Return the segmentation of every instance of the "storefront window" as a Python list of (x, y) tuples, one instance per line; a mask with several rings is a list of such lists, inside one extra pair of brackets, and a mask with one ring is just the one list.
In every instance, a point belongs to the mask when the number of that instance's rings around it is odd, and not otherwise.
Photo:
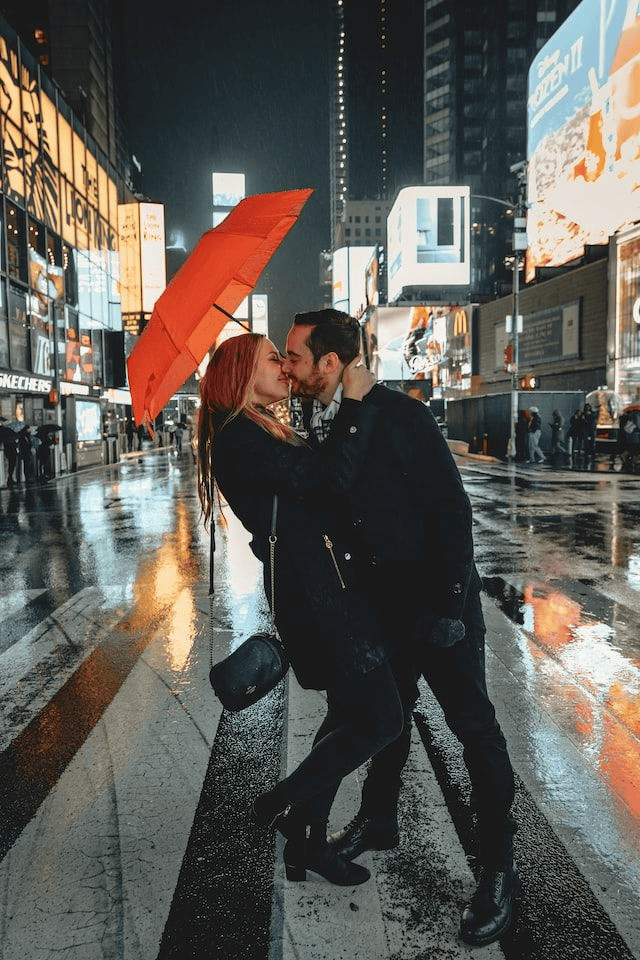
[(11, 367), (26, 370), (30, 369), (30, 358), (27, 319), (26, 293), (10, 285), (9, 298), (9, 336)]
[(81, 329), (80, 334), (80, 360), (81, 382), (89, 385), (93, 385), (94, 379), (94, 370), (91, 335), (91, 331), (87, 329)]
[(103, 386), (104, 384), (103, 361), (103, 335), (101, 330), (93, 330), (91, 334), (92, 359), (93, 367), (93, 384)]
[(6, 210), (7, 234), (7, 271), (10, 277), (27, 282), (27, 250), (25, 220), (24, 212), (13, 203), (7, 203)]
[(62, 253), (62, 265), (64, 273), (65, 302), (71, 306), (77, 307), (78, 303), (78, 290), (76, 264), (76, 254), (72, 247), (64, 243)]
[(5, 282), (0, 280), (0, 367), (8, 368), (10, 360), (9, 355), (9, 340), (8, 323), (6, 301)]
[(47, 265), (48, 289), (49, 297), (56, 302), (62, 302), (64, 299), (64, 276), (62, 252), (62, 244), (60, 238), (49, 231), (47, 233), (47, 249), (46, 253)]
[(32, 311), (30, 319), (31, 368), (34, 373), (43, 376), (53, 376), (54, 372), (53, 365), (53, 343), (48, 313), (49, 300), (45, 298), (40, 298), (39, 303), (44, 312), (40, 315)]

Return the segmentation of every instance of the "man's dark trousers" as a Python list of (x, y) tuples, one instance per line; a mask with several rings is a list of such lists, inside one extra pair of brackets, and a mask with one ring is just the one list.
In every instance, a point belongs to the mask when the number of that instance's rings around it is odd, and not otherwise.
[[(509, 863), (513, 853), (512, 841), (515, 825), (509, 813), (514, 797), (514, 780), (505, 740), (495, 716), (495, 712), (487, 692), (485, 674), (485, 626), (479, 593), (467, 599), (463, 617), (466, 637), (453, 647), (442, 649), (423, 642), (415, 658), (415, 671), (422, 674), (442, 708), (448, 726), (462, 744), (464, 761), (469, 773), (472, 787), (472, 802), (477, 816), (480, 863), (499, 869)], [(400, 737), (373, 757), (363, 788), (361, 810), (367, 816), (384, 818), (395, 815), (401, 782), (401, 773), (408, 756), (411, 737), (412, 712), (415, 705), (415, 693), (406, 677), (399, 676), (399, 682), (405, 713), (405, 723)]]

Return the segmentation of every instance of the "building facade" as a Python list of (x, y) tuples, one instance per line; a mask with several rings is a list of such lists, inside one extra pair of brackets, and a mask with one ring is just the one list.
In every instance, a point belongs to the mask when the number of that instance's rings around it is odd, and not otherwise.
[(121, 399), (111, 392), (125, 386), (118, 247), (118, 208), (126, 193), (123, 178), (77, 118), (57, 88), (7, 23), (0, 20), (0, 90), (3, 98), (0, 130), (2, 169), (0, 209), (0, 414), (8, 421), (21, 421), (35, 428), (49, 421), (60, 426), (59, 463), (69, 469), (104, 457), (105, 412), (109, 403)]
[(347, 201), (392, 201), (400, 188), (420, 183), (422, 175), (422, 57), (423, 21), (421, 4), (410, 0), (334, 0), (337, 39), (331, 119), (331, 223), (333, 248), (342, 244)]
[(529, 66), (535, 55), (577, 5), (577, 0), (424, 0), (424, 183), (428, 185), (469, 185), (471, 192), (473, 234), (472, 293), (475, 298), (499, 295), (511, 282), (511, 248), (512, 216), (504, 206), (486, 197), (515, 200), (519, 189), (512, 167), (525, 159), (527, 142), (527, 83)]

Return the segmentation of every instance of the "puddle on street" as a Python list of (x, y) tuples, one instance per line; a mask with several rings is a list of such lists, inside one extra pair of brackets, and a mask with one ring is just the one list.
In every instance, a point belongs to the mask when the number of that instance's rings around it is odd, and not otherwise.
[[(537, 701), (566, 732), (604, 779), (623, 806), (621, 820), (628, 822), (629, 814), (640, 825), (640, 665), (635, 638), (632, 647), (618, 635), (626, 633), (629, 610), (611, 601), (606, 602), (605, 616), (598, 617), (585, 607), (592, 606), (592, 591), (586, 585), (584, 602), (548, 584), (526, 581), (518, 588), (498, 576), (484, 580), (485, 591), (520, 629), (516, 633), (521, 647), (522, 661), (527, 667), (528, 680)], [(633, 844), (638, 842), (639, 829)]]

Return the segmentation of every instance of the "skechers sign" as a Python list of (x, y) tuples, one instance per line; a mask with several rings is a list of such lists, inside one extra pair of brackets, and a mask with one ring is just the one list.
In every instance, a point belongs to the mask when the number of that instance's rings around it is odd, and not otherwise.
[(5, 373), (0, 373), (0, 389), (4, 389), (19, 392), (46, 394), (51, 390), (52, 384), (50, 380), (26, 375), (20, 375)]

